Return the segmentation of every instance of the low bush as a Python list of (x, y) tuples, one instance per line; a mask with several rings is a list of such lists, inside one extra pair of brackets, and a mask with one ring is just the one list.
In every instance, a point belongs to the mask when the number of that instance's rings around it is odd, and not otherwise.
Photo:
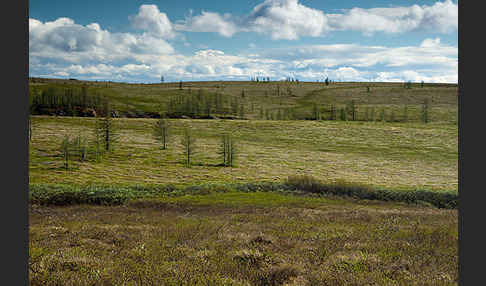
[(66, 205), (83, 204), (106, 205), (116, 205), (123, 204), (130, 200), (149, 198), (158, 198), (188, 195), (206, 195), (225, 192), (276, 192), (284, 194), (304, 195), (349, 197), (359, 199), (398, 202), (421, 205), (431, 205), (439, 208), (456, 209), (458, 205), (458, 195), (456, 191), (442, 192), (422, 190), (387, 190), (377, 189), (365, 184), (349, 182), (342, 180), (338, 180), (331, 182), (322, 182), (311, 176), (291, 176), (284, 182), (260, 182), (238, 183), (212, 183), (182, 187), (169, 184), (148, 186), (136, 185), (123, 187), (98, 185), (79, 186), (48, 184), (30, 184), (29, 198), (30, 204), (51, 205)]
[(453, 209), (458, 207), (458, 196), (457, 192), (451, 191), (445, 191), (441, 192), (422, 190), (403, 191), (391, 190), (384, 190), (376, 189), (371, 186), (365, 184), (349, 182), (342, 180), (338, 180), (328, 183), (324, 183), (311, 176), (303, 175), (298, 176), (289, 176), (285, 184), (291, 189), (314, 193), (353, 197), (360, 199), (372, 200), (391, 201), (418, 204), (425, 202), (439, 208), (446, 208)]
[(52, 184), (31, 184), (29, 192), (29, 200), (31, 204), (50, 205), (55, 205), (59, 206), (64, 205), (87, 204), (98, 205), (119, 205), (125, 203), (127, 200), (146, 197), (160, 196), (175, 191), (171, 184), (163, 187), (146, 187), (140, 186), (120, 187), (96, 185), (83, 186), (79, 186)]

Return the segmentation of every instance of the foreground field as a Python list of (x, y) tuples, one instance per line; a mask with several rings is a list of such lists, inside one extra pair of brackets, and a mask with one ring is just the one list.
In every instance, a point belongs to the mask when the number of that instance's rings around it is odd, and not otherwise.
[(457, 211), (379, 202), (356, 201), (333, 198), (315, 198), (259, 192), (253, 193), (227, 193), (189, 196), (152, 200), (137, 200), (121, 206), (94, 206), (44, 207), (32, 204), (29, 212), (30, 226), (30, 285), (430, 285), (457, 285), (458, 278), (457, 227)]
[[(374, 186), (390, 189), (458, 190), (458, 152), (457, 125), (442, 123), (421, 124), (417, 123), (396, 123), (321, 121), (197, 120), (170, 120), (169, 143), (167, 150), (162, 150), (152, 136), (152, 125), (156, 119), (136, 119), (120, 118), (115, 120), (120, 136), (114, 152), (105, 155), (100, 162), (96, 162), (90, 153), (86, 162), (72, 161), (73, 170), (63, 170), (63, 161), (59, 149), (65, 135), (75, 136), (81, 135), (90, 140), (95, 119), (86, 118), (33, 116), (33, 138), (30, 150), (29, 183), (56, 183), (82, 185), (100, 183), (108, 185), (157, 184), (176, 184), (191, 185), (206, 182), (223, 182), (281, 181), (292, 175), (307, 174), (325, 181), (337, 179), (370, 184)], [(235, 140), (238, 154), (235, 168), (221, 167), (222, 161), (218, 152), (222, 132), (231, 132)], [(189, 126), (197, 140), (193, 164), (190, 168), (185, 167), (181, 138), (183, 126)]]
[[(209, 119), (169, 119), (168, 149), (162, 150), (151, 134), (156, 118), (114, 118), (117, 138), (113, 152), (103, 154), (99, 161), (94, 154), (93, 133), (96, 118), (32, 116), (32, 137), (29, 160), (29, 279), (31, 285), (458, 285), (458, 138), (456, 85), (415, 85), (410, 90), (397, 83), (335, 83), (326, 87), (321, 83), (281, 83), (225, 82), (185, 83), (182, 91), (177, 84), (131, 85), (127, 84), (36, 81), (31, 83), (32, 88), (46, 89), (50, 86), (89, 85), (89, 91), (106, 95), (119, 113), (136, 117), (159, 114), (172, 96), (184, 96), (199, 89), (239, 99), (244, 112), (228, 116), (239, 120)], [(324, 112), (330, 103), (342, 108), (352, 100), (359, 104), (357, 121), (325, 120), (261, 120), (263, 109), (274, 115), (288, 107), (297, 110), (301, 119), (311, 116), (314, 103)], [(67, 171), (60, 147), (65, 136), (80, 136), (88, 145), (88, 152), (83, 161), (73, 154)], [(232, 167), (223, 167), (220, 151), (221, 135), (230, 132), (236, 145), (236, 164)], [(196, 140), (192, 164), (186, 167), (181, 141), (184, 128), (189, 129)], [(363, 120), (366, 107), (386, 109), (388, 117), (376, 122)], [(431, 101), (431, 123), (420, 123), (421, 104), (425, 98)], [(409, 108), (410, 121), (401, 123), (404, 107)]]

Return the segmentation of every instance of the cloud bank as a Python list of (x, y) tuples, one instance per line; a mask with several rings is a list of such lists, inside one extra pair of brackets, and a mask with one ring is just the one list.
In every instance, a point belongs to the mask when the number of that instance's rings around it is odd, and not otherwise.
[(240, 17), (234, 17), (228, 14), (222, 16), (217, 13), (204, 11), (200, 15), (190, 16), (176, 25), (176, 30), (199, 32), (214, 32), (226, 37), (230, 37), (237, 32), (255, 32), (270, 35), (273, 40), (295, 40), (305, 36), (314, 37), (322, 36), (333, 31), (358, 31), (366, 35), (370, 35), (377, 32), (392, 33), (402, 33), (414, 31), (433, 31), (441, 33), (449, 33), (458, 30), (458, 6), (450, 0), (438, 2), (431, 6), (423, 5), (414, 5), (406, 7), (378, 8), (367, 9), (357, 8), (346, 10), (340, 14), (326, 14), (320, 10), (304, 6), (296, 0), (265, 0), (264, 2), (254, 7), (250, 14)]
[(138, 33), (114, 33), (102, 28), (98, 23), (81, 25), (68, 18), (60, 18), (54, 21), (43, 22), (29, 18), (29, 66), (31, 76), (58, 77), (70, 77), (95, 80), (116, 80), (132, 82), (155, 82), (163, 75), (167, 81), (192, 80), (247, 80), (252, 76), (267, 76), (275, 80), (291, 76), (310, 81), (322, 80), (326, 77), (337, 80), (356, 81), (396, 81), (457, 82), (458, 66), (458, 47), (442, 44), (440, 38), (425, 38), (420, 45), (398, 47), (374, 46), (354, 44), (304, 45), (282, 48), (269, 48), (252, 52), (229, 54), (224, 51), (203, 48), (191, 54), (181, 54), (169, 43), (183, 31), (200, 32), (215, 32), (228, 38), (239, 32), (254, 32), (268, 35), (275, 40), (294, 40), (304, 36), (316, 37), (335, 30), (355, 30), (368, 34), (377, 32), (394, 33), (431, 29), (439, 33), (447, 33), (457, 29), (457, 5), (450, 1), (438, 2), (431, 6), (419, 6), (365, 9), (355, 8), (339, 14), (329, 14), (304, 6), (296, 0), (267, 0), (253, 8), (251, 12), (241, 17), (204, 11), (200, 15), (190, 16), (173, 24), (165, 13), (161, 12), (156, 5), (141, 5), (136, 15), (129, 16), (129, 20)]

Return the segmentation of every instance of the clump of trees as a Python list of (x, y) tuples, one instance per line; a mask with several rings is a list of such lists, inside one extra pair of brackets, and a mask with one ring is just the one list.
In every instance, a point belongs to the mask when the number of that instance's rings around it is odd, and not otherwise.
[(66, 134), (61, 143), (60, 148), (61, 155), (63, 159), (63, 166), (65, 170), (70, 170), (70, 163), (72, 159), (77, 157), (79, 161), (84, 162), (87, 158), (87, 141), (84, 137), (80, 135), (72, 139)]
[[(316, 103), (312, 104), (309, 109), (302, 111), (297, 115), (290, 116), (288, 112), (286, 112), (281, 116), (277, 115), (277, 120), (284, 120), (288, 119), (299, 120), (325, 120), (358, 121), (365, 121), (400, 122), (410, 122), (410, 107), (406, 104), (401, 110), (396, 107), (389, 106), (387, 107), (384, 106), (377, 109), (375, 106), (369, 106), (361, 107), (355, 100), (351, 100), (343, 106), (337, 107), (336, 103), (331, 103), (325, 106), (321, 107)], [(430, 122), (430, 99), (426, 99), (422, 102), (418, 117), (414, 120), (419, 120), (424, 123)], [(266, 120), (271, 119), (271, 115), (267, 112)], [(282, 109), (285, 111), (293, 109)], [(261, 113), (259, 118), (262, 118)]]
[[(164, 115), (169, 118), (178, 118), (187, 117), (195, 119), (208, 119), (215, 115), (224, 117), (229, 115), (241, 117), (241, 113), (243, 104), (237, 97), (226, 97), (219, 93), (210, 93), (199, 90), (197, 94), (187, 94), (175, 96), (170, 99), (167, 105), (167, 109)], [(244, 109), (243, 111), (243, 117), (244, 115)]]
[(70, 116), (91, 117), (95, 117), (97, 112), (101, 108), (102, 98), (99, 94), (88, 94), (88, 89), (86, 85), (79, 88), (72, 87), (68, 88), (55, 86), (51, 86), (41, 90), (37, 88), (33, 88), (29, 96), (30, 113), (34, 115), (51, 115)]

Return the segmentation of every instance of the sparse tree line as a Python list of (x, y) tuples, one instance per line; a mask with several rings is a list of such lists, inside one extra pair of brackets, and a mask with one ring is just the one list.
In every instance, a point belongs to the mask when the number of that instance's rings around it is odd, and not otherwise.
[[(409, 115), (410, 107), (405, 105), (401, 111), (392, 108), (372, 106), (359, 107), (356, 102), (353, 100), (343, 106), (338, 106), (334, 103), (328, 104), (324, 106), (314, 103), (309, 111), (298, 111), (296, 107), (291, 107), (267, 109), (260, 108), (259, 115), (259, 119), (264, 120), (322, 120), (361, 121), (371, 121), (394, 122), (409, 122), (411, 119)], [(430, 101), (426, 98), (420, 106), (419, 114), (421, 122), (426, 123), (430, 122)]]
[(250, 81), (255, 82), (270, 82), (270, 77), (262, 77), (254, 76), (256, 77), (252, 77), (251, 76)]
[[(172, 118), (180, 118), (184, 117), (204, 119), (214, 118), (212, 116), (221, 116), (225, 117), (230, 116), (244, 118), (245, 116), (245, 109), (243, 104), (238, 97), (230, 97), (224, 96), (220, 93), (212, 93), (204, 92), (201, 88), (195, 94), (191, 92), (192, 93), (172, 97), (169, 101), (165, 113), (165, 117)], [(245, 93), (243, 89), (241, 97), (245, 99)]]
[[(119, 126), (116, 126), (112, 118), (112, 115), (109, 104), (106, 100), (100, 113), (103, 115), (97, 117), (90, 137), (79, 135), (73, 138), (66, 134), (59, 147), (63, 161), (63, 168), (66, 170), (72, 170), (72, 166), (71, 162), (75, 160), (83, 162), (89, 159), (100, 162), (104, 154), (115, 152), (114, 146), (119, 143)], [(233, 137), (228, 133), (221, 134), (221, 144), (219, 153), (222, 158), (221, 166), (228, 167), (233, 167), (236, 157), (236, 146)], [(197, 149), (196, 138), (189, 127), (184, 126), (181, 143), (183, 147), (184, 163), (187, 167), (191, 167), (193, 155), (197, 153)], [(152, 126), (153, 131), (152, 135), (162, 150), (168, 149), (169, 141), (169, 132), (170, 126), (168, 120), (164, 118), (159, 118)], [(32, 134), (31, 122), (29, 124), (29, 134)]]
[(99, 94), (89, 95), (86, 86), (82, 86), (81, 88), (68, 88), (50, 87), (44, 90), (32, 89), (29, 100), (30, 113), (36, 115), (56, 115), (88, 117), (95, 117), (97, 112), (102, 108), (103, 100)]
[[(260, 108), (257, 118), (268, 120), (329, 120), (362, 121), (406, 122), (412, 119), (409, 115), (409, 106), (404, 106), (402, 111), (390, 108), (373, 106), (359, 107), (354, 100), (347, 104), (339, 107), (335, 104), (320, 105), (314, 104), (309, 111), (304, 110), (300, 107), (289, 107), (266, 109)], [(188, 89), (186, 93), (171, 97), (162, 116), (169, 118), (179, 118), (208, 119), (217, 117), (224, 118), (234, 118), (245, 119), (248, 112), (255, 114), (255, 107), (253, 102), (249, 107), (245, 107), (246, 90), (241, 90), (241, 96), (227, 96), (219, 92), (213, 93), (200, 89), (195, 92)], [(30, 113), (36, 115), (45, 114), (51, 114), (73, 116), (85, 116), (94, 117), (98, 114), (102, 114), (106, 99), (98, 94), (89, 96), (86, 85), (79, 88), (62, 88), (50, 87), (43, 90), (33, 89), (30, 98)], [(419, 120), (427, 124), (430, 120), (430, 102), (426, 100), (422, 104)], [(283, 95), (294, 96), (292, 89), (288, 84), (285, 91), (277, 84), (273, 92), (278, 98)], [(405, 87), (410, 89), (411, 83), (406, 82)], [(269, 93), (266, 89), (264, 96), (268, 97)], [(325, 83), (330, 84), (327, 77)], [(367, 92), (371, 91), (368, 85)]]
[(115, 125), (112, 119), (112, 113), (109, 103), (106, 99), (102, 104), (103, 108), (99, 110), (92, 132), (92, 136), (89, 139), (85, 136), (79, 135), (73, 138), (66, 134), (61, 144), (60, 149), (64, 162), (64, 167), (66, 170), (70, 169), (70, 162), (74, 159), (78, 159), (78, 161), (83, 162), (89, 158), (91, 158), (97, 162), (100, 162), (103, 154), (114, 151), (114, 146), (118, 141), (119, 136), (118, 133), (118, 129)]

